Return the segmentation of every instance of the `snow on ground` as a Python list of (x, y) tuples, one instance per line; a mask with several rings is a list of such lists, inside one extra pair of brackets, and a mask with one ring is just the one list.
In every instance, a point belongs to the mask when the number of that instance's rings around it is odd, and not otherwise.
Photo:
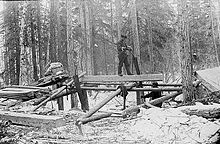
[[(34, 144), (34, 143), (38, 142), (38, 144), (47, 144), (51, 143), (58, 144), (128, 144), (148, 144), (146, 143), (155, 144), (186, 144), (209, 143), (213, 143), (216, 139), (220, 131), (220, 127), (219, 123), (215, 122), (211, 122), (204, 118), (196, 116), (190, 116), (183, 113), (180, 109), (176, 108), (153, 108), (147, 109), (141, 108), (141, 112), (133, 119), (125, 119), (112, 117), (89, 123), (81, 126), (84, 134), (84, 136), (80, 135), (78, 128), (75, 124), (76, 119), (83, 113), (76, 110), (69, 110), (61, 111), (57, 113), (65, 118), (67, 122), (66, 126), (50, 130), (40, 129), (21, 128), (14, 126), (10, 129), (14, 130), (18, 129), (19, 133), (20, 139), (24, 143)], [(123, 98), (119, 96), (114, 98), (101, 109), (101, 111), (120, 111), (122, 107), (123, 102)], [(94, 107), (110, 94), (109, 92), (101, 92), (97, 94), (96, 92), (92, 92), (89, 98), (90, 108)], [(136, 105), (136, 92), (131, 92), (127, 97), (127, 106), (132, 106)]]

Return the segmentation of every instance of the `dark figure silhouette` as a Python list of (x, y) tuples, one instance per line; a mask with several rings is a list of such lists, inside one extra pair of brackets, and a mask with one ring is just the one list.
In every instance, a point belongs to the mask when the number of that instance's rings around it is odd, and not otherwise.
[[(155, 99), (160, 98), (162, 96), (161, 91), (153, 91), (141, 97), (144, 98), (152, 98), (152, 100)], [(153, 82), (152, 84), (152, 88), (158, 88), (158, 83), (157, 82)], [(154, 106), (161, 107), (162, 105), (162, 103), (160, 103)]]
[(126, 50), (132, 50), (127, 46), (126, 42), (127, 36), (121, 35), (121, 39), (117, 44), (118, 56), (119, 60), (118, 71), (118, 75), (122, 76), (122, 70), (123, 64), (125, 65), (125, 69), (126, 69), (128, 75), (132, 75), (132, 73), (130, 71), (129, 64), (127, 56), (128, 58), (128, 56), (126, 52)]

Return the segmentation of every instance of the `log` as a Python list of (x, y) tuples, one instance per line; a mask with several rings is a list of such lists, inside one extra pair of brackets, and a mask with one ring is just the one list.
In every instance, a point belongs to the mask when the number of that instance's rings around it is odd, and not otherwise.
[[(182, 89), (182, 87), (164, 87), (162, 88), (134, 88), (128, 90), (130, 91), (181, 91)], [(95, 90), (99, 91), (97, 90), (104, 91), (115, 91), (118, 89), (116, 88), (111, 88), (105, 87), (107, 88), (93, 87), (88, 87), (82, 86), (81, 88), (85, 90)]]
[(21, 125), (37, 127), (46, 128), (51, 128), (63, 126), (65, 125), (65, 122), (62, 117), (54, 116), (42, 115), (30, 114), (20, 113), (5, 111), (0, 111), (0, 119), (3, 120), (10, 121), (15, 124), (19, 124)]
[[(173, 83), (158, 83), (158, 86), (170, 86), (179, 87), (183, 85), (179, 83), (176, 83), (178, 84)], [(147, 84), (141, 84), (144, 86), (151, 86), (153, 85), (149, 83)]]
[(14, 85), (10, 85), (12, 86), (8, 86), (4, 88), (18, 88), (27, 89), (31, 89), (36, 90), (34, 89), (39, 90), (44, 90), (49, 91), (49, 88), (47, 87), (42, 87), (28, 86)]
[(75, 124), (79, 125), (82, 124), (86, 124), (86, 123), (99, 120), (105, 118), (109, 117), (113, 114), (109, 112), (110, 113), (106, 113), (94, 115), (90, 117), (81, 119), (82, 120), (78, 121), (79, 122)]
[(178, 91), (180, 92), (177, 92), (170, 94), (166, 96), (161, 97), (150, 101), (146, 103), (145, 103), (132, 107), (129, 108), (124, 110), (122, 113), (124, 115), (125, 115), (129, 112), (131, 111), (135, 111), (140, 108), (142, 107), (146, 107), (144, 108), (149, 107), (153, 107), (153, 106), (162, 102), (164, 102), (164, 101), (177, 96), (182, 93), (182, 91)]
[(56, 84), (59, 82), (61, 82), (66, 80), (70, 77), (66, 74), (62, 74), (64, 75), (51, 75), (41, 78), (38, 82), (37, 87), (44, 87)]
[[(91, 85), (92, 86), (97, 85), (95, 86), (100, 85), (120, 85), (120, 83), (114, 82), (106, 82), (108, 83), (104, 82), (86, 82), (86, 84), (85, 82), (83, 86), (87, 86), (86, 87)], [(158, 86), (170, 86), (179, 87), (183, 85), (179, 83), (176, 83), (178, 84), (173, 83), (158, 83)], [(146, 86), (152, 86), (152, 84), (150, 83), (144, 83), (141, 85)]]
[[(107, 98), (102, 101), (97, 105), (90, 110), (90, 111), (80, 118), (79, 117), (78, 121), (81, 121), (81, 119), (90, 117), (92, 115), (106, 104), (112, 99), (119, 94), (120, 94), (121, 90), (122, 89), (117, 89), (116, 91), (111, 93)], [(131, 89), (132, 87), (136, 85), (136, 83), (129, 83), (126, 87), (128, 88), (126, 89)]]
[(220, 104), (206, 105), (201, 104), (203, 103), (199, 103), (199, 104), (191, 106), (184, 106), (177, 108), (180, 110), (184, 113), (186, 113), (188, 115), (193, 115), (200, 116), (206, 118), (220, 118)]
[[(58, 91), (54, 93), (49, 97), (41, 103), (35, 108), (32, 110), (35, 111), (40, 107), (55, 97), (59, 94), (65, 89), (67, 88), (65, 87), (68, 86), (69, 86), (73, 84), (74, 82), (74, 80), (71, 80), (71, 81), (67, 83), (66, 86), (65, 86), (60, 87)], [(84, 71), (83, 73), (78, 76), (81, 77), (86, 74)]]
[(97, 76), (90, 75), (82, 77), (81, 80), (82, 83), (91, 82), (130, 82), (147, 81), (162, 81), (163, 79), (163, 75), (161, 74), (144, 74), (142, 75), (126, 75), (122, 76), (114, 75), (95, 75)]
[(181, 92), (183, 91), (179, 91), (174, 93), (158, 98), (150, 101), (148, 102), (152, 105), (154, 105), (164, 102), (164, 101), (177, 96), (183, 93)]
[[(56, 96), (55, 96), (50, 100), (54, 100), (58, 98), (63, 97), (76, 92), (76, 90), (74, 89), (67, 89), (63, 91)], [(47, 96), (49, 95), (45, 96), (31, 100), (35, 102), (34, 103), (33, 105), (38, 105), (44, 101), (46, 99), (50, 97), (51, 97), (51, 95)], [(58, 91), (57, 90), (57, 89), (53, 91), (52, 94)]]

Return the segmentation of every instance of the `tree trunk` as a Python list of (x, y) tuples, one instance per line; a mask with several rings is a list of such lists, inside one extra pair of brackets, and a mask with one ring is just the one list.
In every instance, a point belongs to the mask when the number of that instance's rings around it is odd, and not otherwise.
[(185, 103), (191, 101), (193, 101), (192, 100), (194, 96), (193, 84), (193, 80), (192, 75), (193, 75), (192, 58), (192, 53), (190, 43), (190, 32), (189, 27), (188, 12), (189, 10), (186, 1), (181, 1), (180, 3), (182, 12), (182, 16), (181, 31), (182, 35), (181, 40), (182, 38), (181, 45), (182, 49), (181, 50), (181, 67), (182, 77), (183, 91), (184, 101)]
[(15, 23), (16, 29), (14, 37), (15, 35), (16, 37), (16, 45), (15, 43), (16, 47), (16, 70), (15, 83), (13, 84), (19, 85), (20, 73), (20, 55), (21, 57), (20, 53), (21, 55), (20, 39), (20, 31), (19, 20), (20, 22), (19, 17), (19, 5), (16, 5), (16, 10), (15, 14), (16, 24)]
[(41, 40), (42, 42), (41, 35), (41, 25), (40, 16), (41, 18), (40, 11), (40, 1), (38, 1), (37, 4), (37, 26), (38, 40), (39, 55), (39, 69), (40, 77), (43, 77), (43, 66), (44, 68), (43, 61), (43, 53), (41, 45)]
[(218, 36), (220, 40), (220, 0), (218, 0), (218, 7), (216, 8), (217, 10), (217, 19), (218, 25), (217, 23), (218, 27)]
[(36, 49), (35, 45), (36, 46), (35, 36), (35, 32), (33, 31), (35, 31), (34, 24), (34, 13), (35, 9), (33, 5), (31, 4), (32, 9), (31, 14), (30, 24), (31, 30), (31, 39), (32, 55), (33, 71), (33, 77), (35, 81), (38, 81), (38, 75), (37, 66)]
[(136, 56), (139, 63), (139, 67), (141, 68), (140, 61), (141, 63), (140, 58), (140, 50), (139, 37), (138, 26), (138, 22), (137, 13), (138, 13), (136, 9), (136, 0), (132, 0), (131, 16), (132, 24), (132, 28), (133, 36), (134, 46), (133, 51), (134, 49), (134, 55)]
[(154, 58), (153, 46), (152, 31), (151, 18), (149, 15), (148, 20), (148, 32), (149, 30), (148, 35), (149, 45), (148, 46), (148, 50), (150, 61), (150, 71), (149, 69), (150, 73), (153, 73), (154, 71), (154, 61), (153, 56)]
[[(111, 9), (111, 36), (112, 44), (112, 48), (115, 48), (114, 41), (114, 29), (113, 25), (114, 23), (113, 22), (114, 20), (113, 17), (114, 19), (113, 14), (113, 4), (112, 0), (110, 1)], [(116, 56), (117, 54), (115, 50), (113, 53), (113, 61), (114, 59), (113, 66), (113, 70), (114, 70), (113, 74), (116, 74), (117, 72), (117, 67), (116, 65), (117, 61), (117, 57)]]
[(51, 62), (56, 62), (57, 60), (57, 47), (56, 34), (56, 30), (57, 14), (56, 3), (57, 0), (50, 0), (50, 38), (49, 42), (50, 40), (49, 45), (49, 58)]
[(102, 42), (103, 40), (103, 50), (104, 62), (105, 74), (108, 75), (108, 71), (107, 62), (106, 47), (105, 36), (104, 28), (102, 28), (103, 33), (102, 36), (103, 34), (102, 40), (103, 38)]
[(61, 7), (61, 11), (60, 11), (58, 19), (59, 23), (58, 28), (59, 26), (58, 31), (59, 47), (58, 52), (59, 56), (59, 60), (63, 65), (65, 70), (68, 71), (68, 62), (67, 51), (68, 47), (67, 49), (68, 44), (67, 43), (68, 39), (67, 32), (67, 9), (65, 5)]
[(212, 29), (212, 33), (213, 43), (216, 55), (216, 61), (218, 67), (219, 65), (219, 60), (218, 49), (216, 43), (215, 31), (214, 26), (214, 24), (213, 12), (212, 8), (213, 6), (211, 0), (209, 0), (210, 8), (210, 13), (211, 21)]
[(117, 36), (118, 40), (118, 42), (121, 38), (121, 34), (122, 20), (122, 13), (121, 4), (121, 0), (115, 0), (116, 12), (117, 22), (117, 26), (118, 38)]
[(86, 18), (85, 11), (85, 0), (82, 0), (80, 3), (80, 23), (82, 34), (81, 53), (81, 69), (82, 71), (86, 71), (87, 73), (87, 45), (86, 30), (86, 25), (85, 16)]
[(86, 58), (87, 58), (86, 60), (87, 74), (91, 75), (94, 74), (93, 65), (93, 52), (92, 39), (91, 41), (92, 37), (92, 25), (90, 24), (92, 24), (91, 20), (92, 22), (91, 16), (94, 14), (91, 14), (91, 6), (92, 4), (90, 0), (84, 0), (85, 4), (85, 20), (84, 18), (86, 25), (86, 31), (85, 29), (86, 37), (86, 42), (87, 40), (86, 45), (87, 43), (86, 52)]

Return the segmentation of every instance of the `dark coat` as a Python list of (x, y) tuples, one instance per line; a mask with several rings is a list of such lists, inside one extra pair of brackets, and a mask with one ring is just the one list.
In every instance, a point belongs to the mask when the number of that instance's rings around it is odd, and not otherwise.
[[(150, 98), (151, 96), (152, 100), (155, 99), (162, 97), (161, 91), (153, 91), (143, 96), (142, 98)], [(162, 103), (160, 103), (154, 106), (161, 107), (162, 105)], [(152, 87), (155, 88), (157, 87)]]

